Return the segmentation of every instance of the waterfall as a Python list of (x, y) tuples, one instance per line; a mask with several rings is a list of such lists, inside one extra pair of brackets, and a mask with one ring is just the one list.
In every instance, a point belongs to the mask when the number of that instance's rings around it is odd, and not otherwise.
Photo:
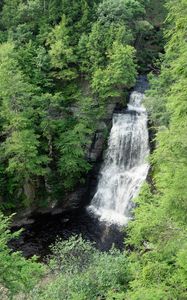
[(124, 113), (114, 113), (113, 118), (113, 125), (110, 134), (108, 146), (103, 165), (100, 172), (97, 190), (89, 208), (93, 212), (100, 217), (100, 220), (121, 225), (125, 225), (128, 221), (130, 217), (130, 211), (133, 204), (133, 200), (138, 194), (142, 185), (148, 175), (149, 165), (147, 160), (149, 153), (149, 145), (147, 123), (147, 115), (146, 110), (142, 104), (146, 87), (145, 82), (145, 78), (140, 78), (133, 92), (131, 93), (128, 107)]

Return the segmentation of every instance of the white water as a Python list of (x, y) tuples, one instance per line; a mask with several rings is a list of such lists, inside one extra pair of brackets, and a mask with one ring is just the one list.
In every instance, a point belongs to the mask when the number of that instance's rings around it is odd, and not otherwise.
[(146, 178), (148, 173), (149, 167), (147, 160), (149, 153), (149, 148), (147, 122), (147, 114), (142, 102), (144, 96), (143, 92), (135, 91), (131, 93), (129, 105), (125, 113), (114, 114), (113, 119), (113, 123), (108, 144), (108, 148), (103, 166), (100, 173), (100, 177), (96, 193), (89, 208), (94, 213), (99, 216), (100, 220), (121, 225), (125, 225), (128, 221), (130, 217), (130, 213), (133, 203), (132, 201), (138, 194), (142, 185)]

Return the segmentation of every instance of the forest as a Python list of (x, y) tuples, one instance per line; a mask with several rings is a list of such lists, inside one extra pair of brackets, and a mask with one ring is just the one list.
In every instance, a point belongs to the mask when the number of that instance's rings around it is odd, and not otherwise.
[[(53, 300), (187, 300), (187, 49), (187, 0), (17, 0), (2, 0), (0, 4), (0, 299)], [(85, 182), (86, 178), (93, 166), (88, 154), (95, 134), (107, 114), (107, 108), (110, 103), (119, 104), (123, 107), (127, 105), (129, 91), (135, 86), (138, 74), (147, 74), (149, 81), (149, 88), (143, 101), (149, 116), (149, 130), (154, 133), (151, 143), (151, 154), (149, 160), (151, 166), (150, 179), (145, 182), (134, 202), (133, 217), (125, 228), (124, 251), (112, 247), (108, 252), (100, 252), (91, 241), (84, 240), (81, 236), (73, 236), (68, 240), (57, 238), (56, 242), (50, 246), (50, 254), (44, 261), (36, 256), (26, 259), (21, 252), (11, 250), (9, 246), (10, 241), (19, 237), (22, 229), (12, 233), (11, 224), (15, 214), (26, 209), (35, 210), (55, 205), (61, 205), (72, 191)], [(109, 132), (104, 132), (106, 140)]]

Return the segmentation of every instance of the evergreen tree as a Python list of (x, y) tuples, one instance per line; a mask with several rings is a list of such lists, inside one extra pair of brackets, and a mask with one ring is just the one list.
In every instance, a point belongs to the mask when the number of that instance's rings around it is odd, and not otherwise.
[(4, 140), (1, 144), (1, 161), (3, 161), (7, 164), (6, 173), (14, 176), (14, 183), (17, 183), (17, 187), (18, 189), (26, 184), (31, 183), (36, 176), (43, 175), (45, 172), (45, 166), (49, 159), (44, 155), (40, 155), (38, 150), (39, 146), (38, 136), (35, 134), (34, 129), (35, 125), (33, 123), (34, 112), (34, 107), (33, 99), (35, 90), (34, 90), (33, 86), (26, 82), (23, 74), (20, 70), (17, 62), (14, 56), (14, 48), (13, 44), (7, 43), (0, 46), (0, 63), (1, 69), (0, 73), (1, 89), (0, 93), (1, 101), (1, 118), (3, 121), (2, 131), (3, 129)]
[(0, 156), (1, 164), (0, 179), (5, 186), (1, 190), (2, 203), (0, 207), (20, 207), (27, 205), (36, 207), (46, 205), (50, 202), (63, 201), (61, 197), (74, 188), (77, 183), (82, 182), (90, 167), (88, 160), (88, 150), (100, 120), (106, 114), (108, 102), (122, 95), (124, 89), (132, 87), (135, 82), (137, 63), (140, 51), (135, 52), (137, 35), (145, 37), (150, 25), (145, 15), (149, 5), (147, 1), (121, 0), (115, 1), (103, 0), (70, 0), (31, 0), (27, 1), (19, 0), (4, 0), (1, 6), (0, 40), (3, 42), (0, 48), (1, 62), (0, 77), (1, 81), (0, 98), (1, 111), (0, 116), (1, 141), (0, 148)]
[[(135, 52), (132, 46), (124, 46), (116, 42), (115, 42), (109, 55), (109, 64), (107, 68), (103, 70), (99, 69), (94, 73), (92, 85), (94, 91), (98, 93), (100, 99), (106, 99), (110, 97), (120, 96), (120, 91), (124, 88), (129, 88), (133, 86), (135, 82), (137, 73), (136, 72), (136, 66), (134, 60)], [(125, 72), (126, 69), (129, 72)]]
[[(156, 138), (157, 146), (151, 159), (154, 170), (153, 177), (154, 188), (146, 186), (137, 200), (138, 206), (135, 211), (135, 218), (129, 227), (129, 242), (135, 249), (130, 256), (133, 279), (131, 282), (127, 298), (134, 299), (144, 298), (145, 299), (185, 299), (187, 295), (185, 287), (187, 281), (186, 254), (186, 233), (187, 223), (186, 212), (187, 185), (185, 180), (187, 172), (187, 157), (186, 146), (187, 122), (186, 115), (187, 111), (186, 100), (186, 61), (187, 49), (184, 37), (187, 31), (186, 12), (187, 14), (187, 1), (179, 0), (181, 1), (169, 1), (167, 6), (169, 11), (168, 18), (169, 25), (166, 34), (168, 41), (165, 48), (166, 52), (162, 65), (161, 74), (158, 78), (151, 81), (153, 87), (148, 94), (147, 106), (152, 114), (154, 121), (157, 114), (159, 118), (156, 123), (158, 132)], [(156, 113), (152, 110), (155, 106)], [(164, 101), (162, 104), (159, 98)]]
[(76, 61), (76, 56), (74, 53), (74, 49), (70, 46), (69, 30), (67, 26), (67, 23), (65, 15), (64, 15), (60, 24), (55, 27), (49, 36), (49, 40), (48, 43), (50, 46), (49, 54), (51, 59), (51, 64), (53, 68), (59, 70), (55, 75), (54, 73), (55, 77), (65, 80), (71, 80), (75, 78), (76, 78), (76, 69), (72, 67), (71, 67)]

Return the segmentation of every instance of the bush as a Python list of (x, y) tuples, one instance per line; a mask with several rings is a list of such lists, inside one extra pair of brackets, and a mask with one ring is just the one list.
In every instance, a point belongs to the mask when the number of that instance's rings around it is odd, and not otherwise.
[(126, 289), (129, 278), (128, 273), (128, 266), (126, 256), (118, 250), (114, 249), (107, 253), (105, 252), (100, 252), (94, 248), (94, 245), (89, 242), (85, 241), (80, 237), (75, 236), (66, 241), (58, 241), (52, 248), (53, 255), (50, 257), (49, 266), (54, 273), (58, 276), (46, 287), (37, 289), (34, 293), (32, 291), (32, 299), (39, 300), (74, 300), (84, 300), (105, 299), (111, 295), (111, 291), (115, 291), (120, 294)]

